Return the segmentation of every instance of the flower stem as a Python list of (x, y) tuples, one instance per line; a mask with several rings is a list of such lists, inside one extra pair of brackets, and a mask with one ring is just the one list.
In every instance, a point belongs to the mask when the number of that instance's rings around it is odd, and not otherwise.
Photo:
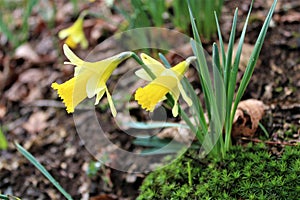
[(142, 66), (142, 67), (153, 80), (156, 78), (156, 77), (147, 65), (145, 65), (141, 59), (134, 53), (133, 53), (131, 57), (136, 60), (136, 62)]

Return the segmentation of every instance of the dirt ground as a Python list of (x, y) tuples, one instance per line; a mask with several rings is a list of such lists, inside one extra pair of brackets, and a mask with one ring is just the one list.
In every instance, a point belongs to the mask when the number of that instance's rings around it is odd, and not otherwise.
[[(64, 81), (72, 77), (73, 69), (63, 65), (64, 58), (61, 51), (62, 42), (56, 43), (50, 38), (62, 28), (70, 25), (71, 21), (70, 16), (67, 20), (59, 19), (57, 28), (53, 30), (46, 29), (42, 21), (33, 27), (28, 45), (14, 55), (10, 53), (6, 42), (2, 40), (0, 44), (0, 123), (9, 143), (8, 149), (0, 151), (0, 193), (11, 194), (26, 199), (64, 199), (54, 186), (17, 151), (13, 144), (14, 141), (18, 142), (36, 157), (74, 199), (87, 199), (94, 196), (96, 200), (112, 199), (135, 199), (145, 174), (131, 174), (104, 167), (91, 177), (87, 176), (87, 170), (90, 163), (95, 160), (86, 149), (76, 132), (72, 115), (68, 115), (56, 93), (50, 86), (52, 82), (59, 80)], [(263, 123), (270, 134), (269, 141), (280, 143), (284, 141), (290, 144), (300, 142), (300, 101), (300, 25), (300, 3), (296, 0), (283, 0), (278, 3), (252, 78), (243, 99), (253, 98), (262, 100), (268, 107)], [(240, 77), (245, 66), (243, 62), (247, 57), (247, 52), (251, 51), (272, 1), (256, 0), (254, 6), (245, 40), (244, 58), (240, 67)], [(239, 7), (239, 21), (237, 36), (241, 33), (242, 28), (249, 6), (249, 1), (225, 1), (220, 24), (223, 32), (224, 41), (228, 41), (234, 8)], [(132, 141), (132, 137), (120, 133), (117, 127), (111, 126), (108, 131), (112, 139), (126, 149), (136, 148)], [(89, 39), (92, 45), (97, 43), (116, 31), (117, 27), (99, 20), (95, 23), (104, 27), (97, 37)], [(85, 25), (89, 33), (94, 30), (95, 22), (89, 19)], [(123, 18), (114, 12), (112, 17), (116, 23)], [(211, 44), (205, 42), (205, 49), (209, 51)], [(99, 120), (106, 120), (110, 121), (113, 119), (103, 119), (99, 113)], [(84, 51), (79, 50), (77, 54), (84, 55)], [(256, 138), (261, 137), (258, 132)]]

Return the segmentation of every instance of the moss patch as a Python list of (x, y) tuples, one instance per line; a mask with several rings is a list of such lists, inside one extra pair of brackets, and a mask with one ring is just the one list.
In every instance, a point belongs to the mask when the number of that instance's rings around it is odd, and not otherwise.
[(194, 150), (190, 150), (171, 164), (159, 170), (153, 172), (148, 175), (140, 189), (141, 191), (140, 196), (136, 199), (140, 200), (149, 199), (240, 199), (300, 199), (300, 146), (286, 147), (281, 157), (273, 156), (267, 152), (267, 148), (261, 145), (257, 145), (244, 148), (235, 145), (223, 161), (215, 161), (209, 158), (205, 160), (199, 158)]

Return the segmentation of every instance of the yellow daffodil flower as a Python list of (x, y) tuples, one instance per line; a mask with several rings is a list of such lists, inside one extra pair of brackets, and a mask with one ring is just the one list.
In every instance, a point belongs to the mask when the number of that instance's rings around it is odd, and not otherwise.
[(88, 46), (88, 42), (84, 34), (83, 27), (83, 23), (86, 12), (83, 12), (78, 18), (73, 25), (68, 28), (61, 30), (58, 35), (60, 39), (68, 38), (65, 41), (65, 42), (68, 46), (72, 48), (76, 48), (79, 43), (83, 49), (86, 49)]
[(156, 60), (145, 54), (141, 54), (141, 57), (144, 63), (149, 67), (152, 72), (156, 77), (153, 81), (144, 69), (139, 69), (141, 70), (136, 71), (136, 75), (144, 80), (151, 81), (148, 85), (142, 88), (138, 88), (135, 94), (135, 99), (142, 107), (142, 108), (152, 112), (154, 109), (157, 103), (165, 99), (165, 94), (170, 93), (174, 100), (174, 105), (172, 109), (172, 113), (175, 118), (178, 114), (178, 101), (180, 94), (181, 94), (186, 103), (190, 106), (192, 105), (192, 101), (186, 94), (180, 81), (183, 77), (191, 61), (191, 58), (181, 62), (175, 66), (169, 69), (165, 68), (161, 63)]
[(50, 86), (54, 89), (57, 90), (58, 94), (63, 100), (66, 107), (67, 112), (70, 113), (74, 112), (74, 108), (82, 101), (86, 98), (91, 98), (96, 95), (95, 105), (98, 104), (104, 93), (106, 93), (109, 105), (113, 116), (116, 117), (116, 110), (113, 103), (112, 98), (107, 88), (106, 83), (109, 78), (116, 67), (123, 61), (132, 55), (132, 52), (124, 52), (112, 57), (96, 62), (86, 62), (82, 60), (73, 53), (66, 44), (63, 47), (64, 53), (71, 62), (65, 62), (65, 64), (71, 64), (76, 66), (75, 68), (74, 77), (67, 81), (61, 84), (54, 83)]

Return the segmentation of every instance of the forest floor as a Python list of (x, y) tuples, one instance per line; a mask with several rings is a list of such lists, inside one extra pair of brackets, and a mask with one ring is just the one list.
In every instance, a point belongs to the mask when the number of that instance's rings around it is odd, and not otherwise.
[[(86, 199), (91, 196), (98, 200), (111, 199), (134, 199), (138, 194), (138, 189), (146, 175), (142, 173), (134, 174), (123, 172), (107, 167), (102, 167), (94, 176), (88, 176), (87, 171), (89, 164), (96, 159), (87, 150), (77, 134), (72, 115), (68, 114), (56, 93), (50, 86), (52, 82), (59, 80), (65, 81), (72, 77), (73, 68), (62, 64), (65, 60), (61, 49), (63, 42), (53, 42), (52, 37), (61, 29), (70, 25), (72, 21), (70, 11), (65, 13), (58, 13), (57, 21), (58, 25), (54, 30), (47, 29), (45, 24), (39, 19), (31, 31), (28, 43), (18, 48), (15, 54), (10, 53), (6, 41), (0, 40), (0, 119), (1, 127), (8, 141), (8, 149), (0, 151), (0, 193), (6, 194), (10, 193), (24, 199), (63, 199), (63, 197), (43, 175), (17, 151), (13, 143), (15, 141), (22, 145), (38, 159), (74, 199)], [(279, 1), (270, 26), (251, 80), (243, 99), (255, 98), (263, 101), (268, 107), (262, 122), (270, 134), (268, 141), (273, 141), (275, 146), (282, 146), (282, 141), (291, 144), (300, 142), (300, 100), (300, 5), (299, 1), (283, 0)], [(244, 56), (246, 60), (255, 42), (272, 1), (256, 0), (253, 9), (245, 40)], [(239, 17), (237, 30), (237, 35), (240, 35), (249, 7), (249, 1), (225, 1), (220, 21), (224, 41), (227, 42), (229, 37), (234, 7), (239, 7)], [(98, 113), (99, 121), (108, 121), (111, 125), (106, 131), (114, 141), (125, 149), (131, 149), (136, 148), (132, 141), (132, 137), (122, 133), (114, 123), (110, 114), (103, 115)], [(90, 32), (94, 31), (96, 25), (103, 27), (99, 33), (89, 38), (91, 48), (99, 42), (117, 31), (117, 27), (102, 20), (88, 19), (85, 26)], [(113, 13), (110, 17), (117, 23), (123, 19), (119, 14)], [(210, 53), (211, 43), (204, 42), (205, 49)], [(239, 74), (240, 78), (246, 65), (241, 64)], [(88, 51), (78, 50), (77, 54), (86, 55)], [(69, 5), (61, 5), (66, 11)], [(254, 138), (260, 138), (259, 131)], [(70, 18), (63, 20), (64, 14)], [(93, 9), (97, 9), (96, 5)]]

